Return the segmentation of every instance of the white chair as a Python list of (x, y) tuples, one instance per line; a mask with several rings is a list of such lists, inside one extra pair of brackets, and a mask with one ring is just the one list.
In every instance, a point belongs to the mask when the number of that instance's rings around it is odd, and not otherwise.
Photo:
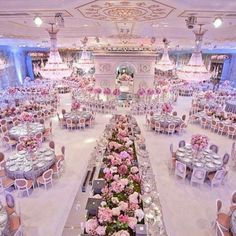
[(175, 131), (175, 125), (173, 124), (169, 124), (166, 130), (167, 134), (169, 135), (173, 135)]
[(14, 180), (9, 178), (10, 177), (1, 177), (0, 180), (0, 190), (3, 190), (0, 192), (6, 192), (4, 191), (14, 185)]
[(71, 130), (75, 128), (76, 128), (76, 124), (74, 123), (73, 122), (71, 119), (67, 119), (66, 122), (66, 127)]
[(44, 188), (47, 189), (47, 185), (50, 184), (53, 186), (53, 178), (52, 180), (53, 171), (54, 170), (50, 169), (46, 171), (45, 171), (42, 176), (38, 177), (37, 180), (37, 184), (38, 186), (43, 185), (44, 185)]
[(200, 185), (204, 184), (204, 183), (206, 176), (206, 170), (199, 168), (194, 168), (191, 176), (190, 184), (195, 183), (200, 184)]
[(51, 168), (53, 171), (53, 175), (57, 175), (58, 179), (59, 178), (62, 171), (62, 162), (61, 164), (62, 160), (61, 159), (57, 161)]
[(228, 126), (228, 137), (234, 138), (234, 137), (236, 134), (236, 130), (234, 126)]
[(160, 123), (159, 122), (155, 122), (155, 132), (158, 132), (159, 133), (163, 131), (163, 128), (162, 128)]
[(85, 129), (86, 123), (84, 118), (80, 118), (78, 124), (77, 123), (77, 128), (81, 128)]
[(26, 191), (27, 193), (28, 198), (29, 196), (29, 189), (33, 187), (34, 188), (33, 180), (19, 179), (15, 179), (14, 184), (17, 190), (18, 190), (18, 195), (20, 191), (21, 192), (25, 192)]
[(201, 127), (205, 129), (207, 128), (209, 124), (206, 118), (204, 117), (202, 117), (200, 121)]
[(184, 164), (178, 161), (176, 161), (175, 168), (175, 175), (182, 178), (184, 180), (186, 178), (187, 172), (187, 166)]
[(218, 128), (218, 125), (216, 121), (214, 120), (212, 120), (211, 123), (211, 131), (215, 132)]
[(210, 181), (211, 187), (214, 187), (214, 185), (218, 185), (222, 184), (226, 174), (227, 173), (226, 170), (220, 170), (216, 171), (216, 172), (212, 174), (208, 174), (208, 177)]

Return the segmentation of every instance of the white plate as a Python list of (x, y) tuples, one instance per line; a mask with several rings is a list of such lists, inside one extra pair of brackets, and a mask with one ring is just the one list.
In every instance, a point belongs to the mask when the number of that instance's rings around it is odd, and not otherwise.
[(26, 151), (24, 150), (22, 150), (17, 153), (21, 155), (27, 154), (26, 153)]
[(222, 162), (218, 160), (214, 160), (213, 163), (217, 165), (221, 165), (222, 163)]
[(55, 157), (51, 156), (48, 156), (44, 158), (46, 159), (44, 160), (49, 161), (51, 160)]
[(184, 157), (185, 155), (185, 154), (181, 152), (177, 152), (176, 155), (180, 157)]
[(210, 168), (214, 168), (216, 166), (212, 163), (207, 163), (206, 166)]
[(185, 152), (185, 149), (183, 148), (178, 148), (178, 151), (181, 152)]
[(14, 166), (16, 165), (9, 167), (9, 170), (12, 171), (16, 171), (18, 168), (18, 166)]
[(24, 172), (27, 172), (33, 169), (32, 168), (31, 166), (28, 166), (24, 167)]
[(38, 162), (40, 163), (36, 164), (37, 167), (41, 167), (45, 165), (44, 164), (43, 162)]

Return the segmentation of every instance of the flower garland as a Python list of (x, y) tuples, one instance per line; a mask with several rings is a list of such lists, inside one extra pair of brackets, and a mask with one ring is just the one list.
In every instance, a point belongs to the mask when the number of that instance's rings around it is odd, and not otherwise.
[(75, 100), (72, 104), (71, 110), (72, 108), (72, 110), (76, 110), (80, 109), (80, 103), (76, 101)]
[(137, 166), (137, 159), (134, 144), (129, 138), (130, 126), (127, 117), (123, 116), (118, 116), (116, 124), (113, 128), (111, 137), (109, 140), (106, 153), (107, 153), (103, 160), (103, 164), (104, 168), (100, 171), (99, 177), (105, 180), (106, 184), (102, 191), (101, 195), (97, 196), (103, 200), (98, 210), (98, 213), (96, 217), (89, 217), (85, 225), (85, 232), (95, 236), (100, 235), (125, 236), (134, 235), (134, 230), (137, 223), (143, 223), (144, 213), (142, 209), (142, 203), (140, 199), (141, 187), (141, 181), (139, 173), (139, 169)]

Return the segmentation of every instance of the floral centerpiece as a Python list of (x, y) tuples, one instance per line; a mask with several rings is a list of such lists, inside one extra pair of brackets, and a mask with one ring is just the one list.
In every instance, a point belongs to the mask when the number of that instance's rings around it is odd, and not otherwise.
[(30, 136), (29, 137), (25, 137), (22, 139), (21, 140), (21, 144), (23, 149), (30, 153), (31, 153), (36, 149), (38, 148), (40, 143), (39, 141), (36, 137)]
[(193, 135), (191, 139), (191, 142), (192, 148), (198, 152), (199, 152), (205, 149), (208, 145), (209, 140), (207, 136), (199, 134), (195, 135)]
[(141, 97), (145, 95), (146, 94), (146, 90), (143, 88), (139, 88), (137, 92), (137, 94)]
[(32, 122), (33, 120), (33, 114), (28, 112), (22, 112), (20, 116), (20, 120), (23, 122)]
[(155, 90), (156, 95), (160, 95), (161, 93), (161, 88), (157, 87)]
[(71, 110), (72, 108), (72, 110), (76, 110), (80, 109), (80, 103), (76, 101), (75, 100), (72, 104)]
[(142, 209), (142, 204), (140, 196), (141, 192), (141, 179), (139, 173), (139, 169), (137, 166), (137, 157), (135, 152), (134, 143), (129, 137), (130, 126), (126, 116), (119, 116), (116, 120), (116, 124), (113, 126), (111, 136), (109, 140), (105, 156), (103, 160), (103, 167), (99, 173), (99, 177), (105, 180), (105, 186), (102, 190), (101, 195), (95, 195), (103, 200), (98, 210), (98, 214), (94, 217), (89, 217), (85, 225), (85, 232), (91, 235), (97, 236), (100, 235), (125, 236), (134, 235), (135, 226), (139, 223), (144, 223), (144, 213)]
[(204, 98), (207, 100), (213, 99), (214, 98), (214, 94), (210, 91), (208, 91), (204, 94)]
[(111, 94), (111, 89), (107, 87), (108, 88), (104, 88), (103, 93), (103, 94), (108, 96), (109, 95)]
[(153, 95), (155, 91), (153, 89), (149, 88), (148, 90), (147, 88), (147, 94), (148, 96), (152, 96)]
[(14, 87), (10, 87), (8, 88), (8, 92), (10, 95), (14, 95), (17, 91), (18, 90)]
[(119, 96), (121, 92), (120, 93), (120, 89), (117, 88), (113, 90), (113, 95), (115, 96)]
[(161, 109), (162, 107), (162, 113), (164, 114), (168, 114), (172, 112), (173, 108), (171, 104), (169, 103), (163, 103)]

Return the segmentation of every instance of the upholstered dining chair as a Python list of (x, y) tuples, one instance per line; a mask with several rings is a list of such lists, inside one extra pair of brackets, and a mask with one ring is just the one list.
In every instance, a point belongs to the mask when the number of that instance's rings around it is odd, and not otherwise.
[(47, 185), (50, 184), (51, 184), (52, 187), (53, 185), (52, 177), (53, 173), (53, 171), (54, 170), (50, 169), (46, 171), (45, 171), (42, 176), (38, 177), (37, 180), (37, 184), (38, 186), (43, 185), (44, 185), (44, 188), (47, 189)]
[(49, 143), (49, 148), (54, 151), (55, 151), (55, 142), (51, 140)]
[(177, 112), (175, 111), (173, 111), (172, 115), (175, 116), (177, 116)]
[(6, 148), (7, 146), (9, 150), (10, 148), (11, 152), (15, 146), (16, 146), (17, 142), (18, 141), (12, 140), (7, 136), (4, 136), (3, 139), (4, 143), (6, 146)]
[(15, 179), (14, 184), (17, 190), (18, 190), (18, 195), (21, 191), (22, 193), (26, 191), (28, 198), (29, 196), (29, 188), (30, 190), (33, 186), (34, 189), (34, 185), (33, 180), (19, 179)]
[(72, 122), (74, 121), (71, 119), (66, 119), (66, 125), (67, 129), (73, 130), (72, 129), (76, 128), (76, 124)]
[(218, 128), (218, 123), (214, 120), (212, 120), (211, 123), (211, 128), (210, 126), (211, 130), (211, 131), (215, 132)]
[(65, 147), (64, 144), (61, 148), (61, 153), (62, 154), (56, 155), (56, 159), (57, 161), (60, 160), (63, 162), (65, 161)]
[(228, 163), (230, 156), (228, 153), (225, 153), (222, 160), (223, 160), (223, 166), (225, 167)]
[(231, 159), (234, 160), (236, 159), (236, 155), (235, 142), (232, 143), (231, 152)]
[(187, 166), (184, 164), (178, 161), (176, 161), (175, 170), (175, 175), (182, 178), (184, 180), (186, 178), (187, 174)]
[(175, 131), (175, 125), (173, 124), (169, 124), (166, 130), (167, 134), (169, 135), (173, 135)]
[(85, 124), (86, 126), (85, 119), (84, 118), (80, 118), (78, 124), (77, 123), (77, 128), (85, 129)]
[(182, 141), (179, 141), (178, 147), (181, 148), (181, 147), (185, 147), (186, 143), (185, 140), (180, 140)]
[(211, 150), (217, 154), (218, 153), (219, 147), (216, 145), (215, 144), (211, 144), (209, 148)]
[(56, 161), (56, 162), (51, 168), (53, 171), (53, 175), (57, 175), (58, 179), (59, 178), (61, 173), (62, 173), (62, 162), (60, 159)]
[(9, 227), (10, 235), (15, 236), (23, 236), (21, 225), (21, 220), (19, 215), (15, 214), (11, 215), (9, 217)]
[(12, 215), (12, 214), (16, 213), (15, 206), (15, 200), (12, 194), (8, 193), (7, 192), (5, 196), (6, 204), (5, 208), (6, 210), (8, 215)]
[(218, 223), (218, 224), (222, 230), (223, 231), (228, 231), (230, 226), (230, 216), (228, 214), (224, 213), (221, 211), (222, 205), (222, 201), (218, 199), (217, 201), (216, 199), (216, 207), (217, 211), (216, 224)]
[(216, 224), (216, 229), (215, 234), (216, 232), (215, 236), (233, 236), (230, 232), (224, 231), (222, 229), (219, 223), (217, 221)]
[(201, 168), (194, 168), (191, 176), (190, 184), (195, 183), (200, 184), (200, 185), (204, 184), (204, 183), (206, 176), (206, 170)]
[(219, 170), (214, 173), (209, 173), (207, 176), (210, 181), (211, 187), (214, 187), (214, 185), (218, 185), (217, 186), (223, 183), (223, 181), (226, 175), (227, 171), (223, 169)]
[(236, 130), (234, 126), (228, 126), (228, 137), (232, 138), (233, 140), (234, 136), (236, 136)]
[(184, 115), (186, 114), (182, 115), (182, 120), (185, 121), (186, 119), (186, 115)]

